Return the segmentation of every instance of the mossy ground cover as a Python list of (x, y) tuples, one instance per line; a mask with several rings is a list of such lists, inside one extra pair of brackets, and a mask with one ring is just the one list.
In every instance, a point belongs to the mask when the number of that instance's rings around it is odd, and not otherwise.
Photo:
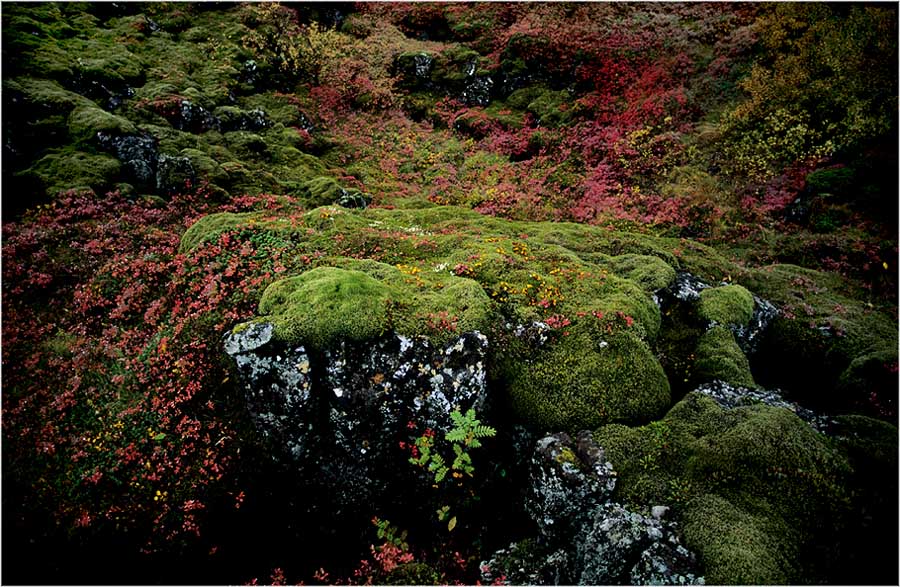
[[(543, 431), (595, 428), (621, 476), (616, 496), (638, 507), (673, 504), (688, 545), (700, 555), (709, 583), (857, 581), (838, 568), (843, 562), (879, 577), (896, 551), (872, 538), (897, 529), (853, 523), (853, 513), (891, 507), (896, 493), (879, 491), (882, 472), (896, 465), (896, 429), (859, 413), (895, 423), (897, 374), (896, 222), (896, 182), (880, 171), (895, 167), (895, 35), (896, 12), (884, 7), (666, 5), (369, 4), (347, 13), (308, 6), (251, 5), (7, 3), (4, 7), (4, 466), (23, 505), (12, 515), (52, 517), (47, 526), (31, 522), (43, 559), (73, 544), (93, 544), (97, 562), (141, 560), (140, 548), (194, 558), (198, 582), (285, 577), (327, 582), (327, 573), (297, 561), (296, 541), (218, 544), (213, 536), (231, 526), (264, 535), (266, 490), (252, 483), (253, 430), (243, 418), (218, 342), (227, 331), (249, 321), (273, 321), (282, 339), (320, 347), (395, 331), (441, 341), (475, 328), (489, 334), (493, 380), (506, 415)], [(482, 544), (463, 544), (451, 534), (413, 563), (401, 552), (382, 548), (354, 580), (475, 583)], [(795, 400), (844, 415), (834, 440), (812, 433), (794, 417), (762, 406), (725, 411), (692, 394), (675, 404), (694, 382), (711, 379), (784, 388)], [(689, 271), (711, 284), (698, 305), (661, 314), (652, 295), (672, 283), (676, 271)], [(751, 293), (773, 302), (781, 312), (748, 360), (731, 335), (753, 310)], [(151, 182), (132, 182), (132, 169), (96, 133), (149, 140)], [(351, 577), (357, 556), (304, 543)], [(549, 327), (546, 344), (533, 346), (513, 334), (539, 320)], [(810, 521), (826, 520), (845, 534), (816, 536)], [(431, 64), (418, 73), (416, 55), (428, 55)], [(834, 73), (815, 64), (839, 63)]]

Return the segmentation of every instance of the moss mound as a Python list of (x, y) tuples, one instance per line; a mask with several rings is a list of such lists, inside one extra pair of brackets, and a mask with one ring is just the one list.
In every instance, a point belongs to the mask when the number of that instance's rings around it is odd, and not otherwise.
[(765, 333), (755, 364), (760, 367), (755, 374), (761, 385), (779, 386), (796, 390), (798, 398), (812, 406), (835, 410), (852, 410), (875, 416), (896, 415), (898, 333), (896, 319), (889, 308), (859, 301), (860, 292), (837, 276), (792, 265), (773, 265), (753, 271), (741, 281), (760, 296), (774, 302), (782, 312)]
[(646, 255), (625, 254), (613, 257), (609, 261), (609, 267), (613, 272), (622, 277), (638, 283), (646, 292), (654, 292), (667, 287), (673, 282), (676, 276), (675, 270), (667, 263), (658, 257)]
[(690, 393), (661, 420), (636, 429), (612, 424), (596, 431), (595, 438), (607, 451), (619, 476), (615, 497), (638, 507), (648, 504), (662, 503), (673, 504), (675, 514), (684, 524), (686, 544), (701, 556), (709, 583), (794, 583), (803, 577), (826, 576), (834, 558), (840, 554), (843, 528), (857, 524), (849, 515), (850, 494), (847, 488), (853, 470), (840, 443), (818, 433), (788, 410), (761, 405), (726, 410), (701, 393)]
[(645, 343), (631, 333), (622, 332), (598, 342), (586, 333), (577, 333), (564, 337), (529, 361), (519, 362), (508, 376), (512, 410), (527, 422), (543, 430), (575, 430), (594, 427), (612, 421), (641, 422), (659, 414), (670, 402), (669, 384), (661, 367)]
[(310, 207), (317, 207), (337, 204), (349, 207), (363, 208), (372, 199), (356, 189), (343, 187), (334, 179), (330, 177), (319, 176), (302, 183), (296, 191), (297, 195)]
[(698, 313), (703, 319), (720, 324), (744, 326), (748, 324), (753, 314), (755, 304), (751, 292), (739, 285), (730, 285), (726, 286), (704, 289), (700, 294)]
[(376, 338), (390, 331), (408, 335), (424, 335), (440, 342), (462, 332), (489, 328), (491, 320), (491, 302), (482, 289), (470, 280), (453, 277), (443, 278), (440, 283), (433, 280), (411, 279), (399, 269), (372, 261), (366, 262), (347, 262), (347, 268), (320, 267), (296, 276), (273, 283), (264, 291), (259, 307), (260, 314), (275, 325), (275, 337), (293, 343), (301, 342), (317, 348), (325, 348), (344, 340), (362, 341)]
[(684, 519), (685, 542), (694, 548), (706, 567), (705, 578), (708, 584), (786, 584), (790, 582), (784, 568), (791, 566), (782, 541), (766, 525), (765, 521), (738, 508), (724, 498), (711, 494), (698, 497), (693, 503)]
[(707, 381), (720, 380), (733, 385), (748, 387), (754, 387), (755, 383), (751, 373), (748, 359), (738, 345), (732, 333), (726, 328), (718, 326), (712, 328), (701, 336), (696, 351), (695, 372), (699, 381)]
[(111, 186), (119, 173), (121, 166), (118, 160), (109, 156), (67, 150), (46, 155), (39, 160), (30, 168), (19, 175), (37, 180), (44, 189), (47, 195), (53, 195), (62, 190), (83, 187), (90, 187), (96, 191), (100, 191)]
[(74, 109), (69, 117), (69, 129), (71, 136), (77, 140), (87, 140), (95, 138), (97, 132), (105, 131), (120, 134), (132, 133), (136, 131), (135, 125), (125, 118), (110, 113), (96, 107), (88, 106), (81, 106)]

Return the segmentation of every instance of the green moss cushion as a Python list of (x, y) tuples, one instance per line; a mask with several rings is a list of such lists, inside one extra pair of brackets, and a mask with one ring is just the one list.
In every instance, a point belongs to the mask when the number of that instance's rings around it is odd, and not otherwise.
[(738, 345), (732, 333), (726, 328), (717, 325), (701, 336), (696, 352), (695, 371), (700, 381), (707, 381), (720, 380), (733, 385), (748, 387), (755, 387), (755, 382), (751, 373), (748, 359)]
[(613, 421), (639, 422), (648, 420), (665, 409), (670, 400), (670, 388), (662, 368), (645, 343), (629, 332), (620, 332), (598, 342), (586, 333), (576, 333), (562, 338), (530, 361), (519, 363), (510, 377), (510, 396), (514, 411), (529, 423), (546, 430), (576, 430), (595, 427)]
[(744, 326), (748, 324), (753, 314), (755, 304), (751, 293), (743, 287), (738, 285), (730, 285), (706, 289), (701, 292), (698, 311), (700, 316), (705, 319), (719, 324)]
[(263, 319), (274, 324), (276, 338), (293, 343), (304, 343), (317, 348), (329, 347), (343, 340), (362, 341), (376, 338), (390, 331), (406, 335), (423, 335), (440, 342), (462, 332), (484, 330), (490, 326), (492, 316), (491, 301), (480, 286), (472, 280), (450, 276), (442, 276), (439, 288), (432, 277), (411, 276), (394, 267), (376, 262), (350, 262), (344, 267), (320, 267), (272, 284), (264, 292), (258, 308)]
[[(699, 555), (708, 584), (775, 584), (796, 582), (826, 571), (841, 538), (843, 525), (859, 523), (850, 517), (848, 483), (852, 470), (848, 458), (838, 442), (820, 433), (787, 409), (763, 405), (724, 409), (708, 396), (693, 391), (673, 407), (663, 419), (635, 429), (612, 423), (597, 430), (593, 437), (604, 448), (619, 476), (614, 498), (637, 507), (648, 504), (665, 503), (673, 506), (674, 514), (683, 526), (686, 546)], [(896, 442), (885, 433), (883, 443), (896, 449)]]

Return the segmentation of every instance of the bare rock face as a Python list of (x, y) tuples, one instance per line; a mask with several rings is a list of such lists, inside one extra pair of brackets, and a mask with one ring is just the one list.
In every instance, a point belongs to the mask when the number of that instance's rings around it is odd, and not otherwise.
[(358, 507), (380, 497), (400, 472), (410, 472), (407, 455), (397, 447), (410, 436), (410, 430), (432, 429), (440, 439), (453, 425), (449, 414), (455, 409), (481, 411), (487, 396), (485, 362), (488, 340), (479, 332), (466, 333), (443, 347), (435, 347), (425, 338), (412, 338), (394, 334), (363, 343), (341, 343), (331, 349), (315, 353), (300, 345), (287, 345), (274, 339), (272, 324), (256, 323), (225, 337), (225, 351), (234, 359), (244, 390), (248, 409), (259, 431), (271, 444), (274, 458), (303, 470), (307, 476), (317, 478), (339, 507)]
[(676, 525), (665, 520), (666, 506), (655, 506), (648, 517), (609, 500), (615, 487), (616, 475), (602, 448), (594, 441), (589, 431), (582, 431), (574, 439), (564, 433), (550, 435), (538, 440), (532, 460), (529, 492), (525, 508), (541, 532), (538, 537), (521, 541), (497, 552), (481, 565), (482, 580), (507, 584), (639, 584), (703, 584), (705, 580), (698, 574), (696, 557), (679, 543)]
[(581, 431), (575, 441), (566, 432), (550, 435), (539, 440), (535, 449), (531, 467), (531, 485), (529, 497), (526, 501), (526, 509), (545, 536), (565, 536), (576, 526), (582, 522), (582, 516), (593, 507), (607, 501), (615, 486), (616, 478), (612, 465), (605, 457), (603, 450), (593, 442), (589, 431)]
[(582, 585), (611, 584), (703, 584), (703, 579), (696, 574), (697, 563), (694, 555), (681, 546), (674, 531), (674, 526), (653, 517), (646, 517), (615, 503), (607, 503), (593, 509), (593, 519), (582, 527), (582, 531), (576, 540), (576, 565), (579, 572), (577, 582)]

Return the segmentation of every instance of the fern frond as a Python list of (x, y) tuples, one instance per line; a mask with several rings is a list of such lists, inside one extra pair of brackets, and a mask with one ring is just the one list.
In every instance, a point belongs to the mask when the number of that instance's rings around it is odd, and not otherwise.
[(490, 426), (477, 424), (479, 425), (474, 426), (472, 430), (476, 438), (491, 437), (496, 436), (496, 429)]

